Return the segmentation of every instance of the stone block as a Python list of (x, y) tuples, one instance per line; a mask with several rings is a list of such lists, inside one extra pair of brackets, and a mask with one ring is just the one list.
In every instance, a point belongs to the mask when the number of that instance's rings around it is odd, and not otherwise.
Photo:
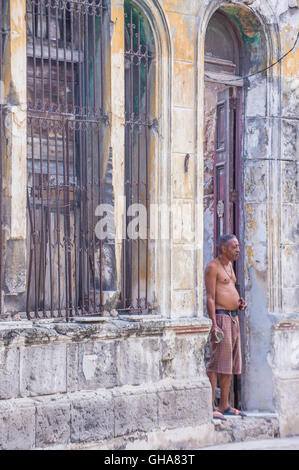
[(181, 153), (184, 157), (187, 153), (191, 154), (194, 153), (195, 142), (194, 131), (194, 124), (195, 114), (194, 110), (190, 109), (186, 109), (175, 107), (173, 109), (173, 121), (172, 144), (172, 148), (174, 153)]
[(120, 342), (117, 346), (117, 363), (119, 382), (120, 385), (125, 385), (129, 384), (134, 385), (139, 385), (145, 383), (155, 382), (159, 380), (160, 376), (160, 339), (155, 337), (151, 338), (142, 337), (142, 338), (132, 337)]
[(278, 415), (279, 413), (280, 431), (281, 437), (296, 435), (298, 435), (299, 429), (299, 413), (298, 409), (299, 391), (299, 376), (295, 377), (279, 377), (279, 374), (276, 374), (275, 386), (276, 404)]
[(247, 160), (245, 168), (245, 198), (246, 202), (259, 203), (266, 202), (267, 198), (267, 162), (263, 161), (253, 161)]
[(20, 389), (21, 396), (33, 396), (60, 393), (66, 392), (66, 344), (51, 344), (45, 345), (25, 347), (20, 348), (21, 375), (20, 380)]
[(266, 116), (267, 94), (267, 90), (266, 86), (267, 86), (266, 82), (263, 77), (256, 76), (252, 81), (251, 79), (250, 86), (246, 89), (247, 99), (247, 108), (246, 110), (247, 116)]
[[(294, 76), (293, 71), (289, 76), (285, 75), (282, 84), (282, 115), (287, 116), (293, 117), (298, 115), (299, 105), (298, 103), (299, 93), (298, 89), (299, 85), (299, 78)], [(293, 54), (289, 54), (289, 58), (292, 58)], [(296, 65), (296, 60), (295, 63)]]
[(19, 349), (15, 348), (6, 348), (0, 350), (0, 399), (15, 398), (19, 396), (20, 388), (20, 382), (19, 378), (20, 372), (20, 356)]
[(174, 106), (194, 108), (194, 89), (195, 75), (194, 68), (193, 64), (186, 63), (184, 62), (174, 61), (173, 76), (173, 102)]
[(297, 375), (299, 381), (299, 328), (294, 328), (291, 324), (289, 328), (279, 328), (274, 332), (273, 339), (272, 353), (273, 361), (273, 367), (276, 374), (280, 377), (296, 377)]
[(204, 268), (214, 257), (214, 238), (213, 234), (214, 228), (214, 200), (213, 196), (206, 196), (204, 199), (205, 208), (204, 213), (204, 222), (203, 220), (204, 228), (204, 244), (205, 248), (203, 254), (204, 258), (203, 263), (204, 261)]
[(299, 313), (299, 287), (292, 287), (288, 288), (284, 287), (283, 289), (282, 287), (282, 301), (283, 309), (284, 313)]
[(253, 266), (258, 271), (265, 271), (267, 268), (267, 206), (263, 203), (249, 203), (245, 205), (245, 215), (246, 219), (245, 236), (246, 241), (245, 243), (246, 255), (248, 266)]
[(185, 379), (191, 380), (199, 377), (205, 375), (204, 354), (206, 339), (205, 335), (193, 334), (184, 335), (179, 333), (176, 337), (175, 345), (176, 353), (173, 362), (173, 367), (175, 371), (175, 378), (180, 380)]
[(144, 393), (140, 394), (131, 394), (133, 395), (124, 394), (115, 397), (115, 437), (130, 434), (137, 432), (149, 432), (154, 430), (157, 426), (157, 398), (156, 394)]
[(36, 447), (44, 447), (52, 445), (65, 444), (70, 443), (70, 403), (68, 402), (57, 399), (49, 403), (45, 403), (37, 404), (36, 409)]
[(186, 62), (194, 62), (195, 56), (195, 48), (196, 26), (196, 18), (190, 15), (182, 15), (181, 13), (169, 12), (167, 15), (170, 27), (170, 29), (173, 41), (173, 51), (174, 59), (184, 60)]
[(211, 399), (210, 390), (207, 386), (200, 388), (196, 388), (180, 390), (171, 390), (158, 392), (158, 421), (159, 427), (165, 427), (171, 429), (178, 427), (184, 427), (197, 425), (209, 421), (211, 418), (211, 414), (210, 410), (211, 406)]
[(0, 450), (29, 450), (34, 448), (35, 444), (35, 406), (31, 401), (10, 399), (12, 400), (0, 402)]
[(103, 341), (95, 341), (86, 343), (79, 343), (76, 345), (68, 345), (68, 351), (69, 355), (67, 359), (68, 367), (67, 376), (68, 374), (68, 390), (94, 390), (100, 388), (109, 388), (117, 385), (116, 352), (115, 342)]
[(294, 203), (299, 202), (299, 162), (282, 162), (282, 201), (286, 203)]
[(172, 216), (171, 231), (171, 236), (174, 244), (190, 244), (194, 243), (195, 238), (194, 219), (194, 205), (193, 201), (184, 199), (175, 199), (172, 204), (171, 211)]
[(175, 246), (172, 251), (172, 270), (173, 288), (180, 290), (189, 290), (195, 288), (194, 281), (194, 254), (193, 250), (188, 247), (184, 246), (181, 247)]
[(287, 288), (299, 286), (299, 244), (294, 245), (285, 245), (281, 247), (281, 253), (282, 275), (282, 286)]
[(246, 134), (245, 138), (246, 140), (245, 150), (247, 159), (264, 159), (271, 155), (271, 143), (269, 129), (269, 120), (262, 118), (247, 118), (245, 126)]
[(282, 378), (284, 379), (277, 378), (275, 384), (276, 394), (276, 402), (277, 410), (279, 415), (280, 427), (280, 433), (281, 437), (291, 436), (294, 435), (298, 435), (299, 425), (299, 410), (298, 406), (299, 396), (299, 377), (295, 378)]
[(288, 160), (299, 161), (299, 148), (298, 144), (299, 138), (299, 125), (298, 121), (292, 120), (288, 120), (282, 119), (282, 158)]
[(254, 415), (248, 414), (246, 419), (227, 418), (226, 422), (218, 422), (214, 424), (215, 428), (214, 440), (216, 445), (219, 445), (223, 443), (249, 441), (259, 439), (269, 439), (277, 437), (279, 433), (279, 425), (277, 417), (265, 414), (260, 416), (258, 414)]
[(172, 173), (173, 195), (174, 198), (187, 198), (192, 199), (194, 196), (194, 157), (195, 156), (191, 155), (188, 162), (189, 165), (188, 172), (186, 172), (184, 167), (185, 163), (185, 156), (181, 155), (174, 155), (172, 159)]
[(79, 352), (78, 354), (79, 343), (74, 343), (72, 344), (68, 344), (67, 347), (66, 362), (67, 374), (66, 378), (67, 384), (67, 392), (79, 391), (78, 365), (78, 360)]
[(114, 414), (112, 393), (107, 392), (81, 392), (72, 397), (71, 412), (71, 442), (84, 442), (101, 440), (110, 438), (114, 436)]
[(191, 13), (196, 13), (198, 8), (198, 1), (196, 0), (162, 0), (160, 4), (163, 4), (165, 10), (168, 11), (177, 12), (187, 14), (185, 13), (193, 14)]
[(299, 244), (299, 222), (298, 218), (299, 208), (298, 202), (293, 204), (282, 204), (281, 221), (282, 232), (281, 237), (281, 244)]
[(194, 317), (194, 311), (195, 307), (194, 302), (194, 290), (187, 290), (181, 291), (177, 290), (172, 292), (172, 299), (171, 304), (172, 306), (171, 311), (171, 315), (173, 319), (177, 318)]
[(26, 261), (25, 257), (26, 249), (26, 243), (22, 240), (8, 240), (6, 247), (6, 260), (4, 272), (4, 283), (6, 288), (8, 292), (14, 294), (21, 293), (25, 291), (26, 281)]

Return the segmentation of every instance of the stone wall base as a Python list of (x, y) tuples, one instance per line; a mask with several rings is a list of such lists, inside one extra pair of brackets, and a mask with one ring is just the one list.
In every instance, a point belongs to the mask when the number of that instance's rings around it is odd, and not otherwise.
[(125, 448), (134, 444), (148, 448), (197, 446), (209, 443), (209, 429), (213, 428), (211, 421), (211, 388), (206, 375), (203, 358), (210, 324), (203, 319), (187, 319), (174, 322), (154, 316), (145, 319), (83, 319), (68, 324), (47, 321), (29, 322), (0, 322), (0, 449), (33, 449), (57, 446), (77, 446), (100, 441), (102, 447)]
[(98, 442), (99, 449), (160, 449), (175, 448), (188, 449), (201, 445), (212, 443), (213, 427), (209, 416), (210, 390), (206, 385), (198, 382), (184, 383), (162, 381), (158, 384), (138, 387), (131, 386), (117, 387), (109, 390), (102, 389), (31, 398), (20, 398), (0, 401), (0, 450), (14, 450), (59, 447), (79, 447), (85, 444)]
[(245, 419), (237, 417), (228, 418), (226, 422), (215, 420), (195, 426), (183, 427), (172, 429), (163, 428), (147, 433), (140, 431), (129, 435), (95, 442), (69, 444), (65, 446), (59, 445), (47, 447), (50, 450), (142, 450), (195, 450), (205, 447), (230, 443), (235, 442), (241, 442), (270, 439), (276, 438), (280, 437), (279, 422), (278, 416), (273, 413), (248, 413)]

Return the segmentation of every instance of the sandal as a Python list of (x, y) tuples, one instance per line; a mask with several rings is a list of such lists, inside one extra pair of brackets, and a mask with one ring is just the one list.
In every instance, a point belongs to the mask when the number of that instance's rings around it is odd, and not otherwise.
[(223, 415), (234, 416), (239, 416), (244, 417), (248, 416), (244, 412), (230, 406), (225, 410), (223, 411), (222, 412)]
[(213, 411), (213, 419), (219, 419), (225, 421), (226, 421), (226, 419), (220, 411), (216, 408), (214, 408)]

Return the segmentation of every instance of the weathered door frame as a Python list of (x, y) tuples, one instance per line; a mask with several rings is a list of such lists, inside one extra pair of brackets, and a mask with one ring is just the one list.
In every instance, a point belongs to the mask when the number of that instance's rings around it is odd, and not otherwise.
[[(212, 68), (206, 67), (205, 70), (204, 90), (206, 81), (210, 81), (227, 86), (220, 94), (224, 96), (216, 105), (224, 105), (225, 113), (224, 131), (227, 148), (223, 149), (217, 149), (217, 120), (215, 130), (214, 161), (214, 256), (217, 256), (217, 238), (216, 233), (219, 227), (219, 219), (217, 215), (217, 171), (218, 165), (224, 165), (220, 161), (217, 166), (217, 156), (222, 150), (226, 155), (226, 165), (229, 164), (229, 168), (224, 168), (225, 173), (224, 190), (225, 194), (223, 227), (224, 233), (234, 233), (240, 242), (241, 252), (238, 262), (234, 266), (236, 272), (238, 292), (244, 297), (245, 287), (244, 262), (245, 255), (243, 238), (244, 232), (243, 189), (242, 139), (244, 96), (244, 84), (243, 79), (239, 76), (242, 53), (242, 41), (237, 31), (233, 28), (234, 34), (234, 43), (239, 55), (237, 62), (237, 66), (233, 67), (233, 63), (212, 57), (205, 57), (205, 64), (212, 64)], [(241, 386), (242, 378), (239, 376), (234, 376), (231, 392), (231, 397), (236, 407), (242, 408), (242, 395)], [(243, 320), (241, 316), (240, 321), (242, 340), (244, 344), (244, 329)], [(210, 72), (215, 65), (223, 70)], [(230, 22), (229, 17), (226, 21)], [(231, 154), (233, 158), (229, 158)], [(223, 13), (218, 13), (224, 16)]]

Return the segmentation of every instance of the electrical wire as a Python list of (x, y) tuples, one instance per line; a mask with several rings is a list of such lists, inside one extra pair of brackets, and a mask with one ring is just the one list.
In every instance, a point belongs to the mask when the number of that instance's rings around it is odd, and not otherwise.
[[(246, 79), (266, 71), (273, 67), (280, 62), (295, 49), (299, 38), (299, 33), (298, 31), (296, 39), (291, 49), (280, 57), (279, 59), (272, 64), (256, 72), (240, 77), (233, 79), (226, 78), (224, 82), (232, 82)], [(205, 72), (205, 76), (210, 79), (215, 80), (215, 78), (208, 75), (210, 74), (206, 73)]]

